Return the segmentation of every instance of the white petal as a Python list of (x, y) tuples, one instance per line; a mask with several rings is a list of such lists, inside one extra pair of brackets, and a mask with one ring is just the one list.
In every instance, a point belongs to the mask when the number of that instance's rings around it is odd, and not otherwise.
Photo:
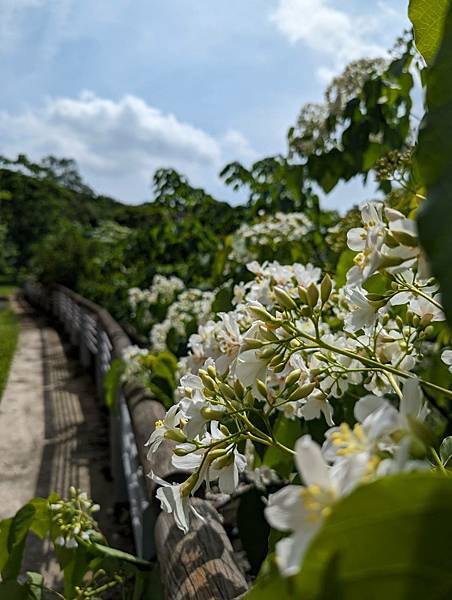
[(403, 396), (400, 402), (400, 413), (405, 416), (410, 415), (414, 417), (418, 416), (421, 410), (423, 402), (422, 403), (423, 395), (419, 382), (416, 377), (405, 381), (403, 388)]
[(381, 408), (386, 401), (382, 398), (377, 396), (371, 395), (366, 395), (357, 401), (354, 407), (354, 415), (357, 420), (361, 423), (373, 412)]
[(295, 530), (302, 526), (305, 519), (305, 511), (303, 505), (301, 493), (302, 493), (302, 486), (288, 485), (277, 492), (269, 495), (268, 504), (265, 510), (265, 516), (270, 525), (275, 529), (282, 531), (290, 531)]
[(296, 574), (301, 567), (302, 559), (311, 540), (319, 528), (320, 522), (317, 524), (309, 524), (305, 531), (297, 533), (281, 540), (276, 545), (276, 557), (277, 563), (282, 573), (286, 576), (291, 576)]
[(327, 489), (331, 486), (330, 485), (329, 470), (322, 454), (320, 446), (312, 440), (311, 436), (306, 435), (296, 441), (295, 450), (296, 454), (295, 461), (300, 474), (307, 486), (314, 484)]

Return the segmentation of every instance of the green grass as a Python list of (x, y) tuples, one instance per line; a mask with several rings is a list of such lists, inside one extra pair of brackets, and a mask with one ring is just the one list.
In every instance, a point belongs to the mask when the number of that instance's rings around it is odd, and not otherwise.
[(9, 296), (14, 293), (17, 289), (17, 286), (8, 284), (5, 284), (1, 283), (0, 286), (0, 298)]
[[(0, 309), (0, 400), (6, 386), (9, 370), (16, 347), (19, 330), (19, 323), (17, 317), (10, 308)], [(2, 291), (0, 288), (0, 296), (2, 295)]]

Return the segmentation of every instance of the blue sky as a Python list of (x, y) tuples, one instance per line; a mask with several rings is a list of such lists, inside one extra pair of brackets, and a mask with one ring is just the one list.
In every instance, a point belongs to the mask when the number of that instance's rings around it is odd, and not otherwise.
[[(286, 133), (304, 103), (321, 100), (327, 81), (351, 60), (363, 56), (376, 56), (384, 53), (407, 25), (405, 0), (125, 0), (0, 0), (0, 71), (3, 85), (0, 100), (0, 153), (11, 156), (23, 151), (35, 160), (48, 153), (75, 158), (86, 181), (98, 191), (134, 204), (150, 198), (150, 177), (159, 166), (174, 166), (219, 198), (237, 201), (232, 191), (222, 185), (217, 173), (226, 162), (237, 159), (247, 164), (263, 156), (286, 151)], [(367, 193), (357, 181), (338, 190), (323, 201), (325, 206), (343, 208), (363, 199)]]

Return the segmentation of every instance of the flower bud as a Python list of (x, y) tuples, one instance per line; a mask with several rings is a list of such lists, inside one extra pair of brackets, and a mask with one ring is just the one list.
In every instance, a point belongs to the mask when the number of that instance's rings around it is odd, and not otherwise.
[(301, 374), (301, 369), (294, 369), (286, 378), (285, 383), (285, 387), (289, 387), (293, 384), (297, 382)]
[(286, 291), (279, 287), (275, 287), (273, 291), (276, 299), (282, 307), (287, 309), (292, 310), (296, 308), (296, 304), (295, 302)]
[(221, 394), (225, 397), (229, 399), (234, 400), (236, 396), (236, 395), (233, 389), (227, 384), (223, 382), (221, 382), (218, 387)]
[(273, 346), (268, 346), (258, 351), (257, 355), (259, 358), (266, 359), (274, 356), (275, 352), (275, 347)]
[(246, 350), (251, 349), (257, 349), (261, 348), (264, 344), (265, 343), (261, 340), (254, 338), (247, 337), (243, 339), (243, 346)]
[(174, 441), (179, 443), (183, 443), (186, 442), (186, 436), (183, 431), (177, 428), (173, 429), (170, 429), (165, 432), (164, 437), (166, 439)]
[(214, 379), (216, 378), (217, 374), (216, 369), (214, 365), (209, 365), (207, 369), (208, 374)]
[(245, 390), (242, 384), (238, 378), (234, 381), (234, 390), (236, 394), (239, 398), (242, 398)]
[(204, 419), (209, 420), (213, 420), (217, 421), (224, 417), (225, 413), (225, 410), (219, 407), (218, 408), (204, 407), (202, 407), (200, 412)]
[(426, 327), (424, 331), (425, 331), (425, 335), (428, 337), (432, 336), (434, 332), (434, 327), (431, 325), (430, 325)]
[(267, 389), (265, 383), (261, 380), (257, 378), (256, 381), (256, 387), (258, 391), (262, 396), (267, 397)]
[(307, 291), (303, 286), (298, 286), (298, 288), (297, 289), (300, 300), (306, 304), (308, 304), (308, 300)]
[(175, 455), (179, 457), (181, 457), (186, 456), (192, 452), (192, 448), (188, 449), (177, 447), (172, 450)]
[(289, 395), (289, 401), (296, 401), (302, 399), (306, 397), (313, 391), (315, 387), (315, 383), (310, 383), (302, 386), (298, 388), (293, 392)]
[(232, 464), (234, 460), (234, 456), (232, 452), (228, 452), (228, 453), (219, 458), (215, 459), (214, 464), (212, 464), (213, 468), (217, 470), (220, 470)]
[(260, 325), (259, 327), (259, 331), (264, 339), (267, 341), (278, 341), (277, 337), (268, 327), (264, 325)]
[(220, 431), (226, 436), (226, 437), (230, 435), (230, 431), (229, 430), (225, 425), (221, 424), (219, 426)]
[(319, 292), (316, 284), (312, 282), (308, 287), (307, 292), (308, 303), (311, 308), (315, 307), (318, 301), (319, 297)]
[(180, 493), (182, 497), (187, 497), (192, 491), (196, 485), (199, 477), (198, 472), (194, 472), (187, 480), (180, 485)]
[(275, 319), (274, 318), (263, 306), (257, 305), (250, 305), (248, 308), (249, 312), (256, 318), (261, 320), (265, 322), (271, 322)]
[(330, 296), (332, 289), (332, 282), (330, 276), (327, 274), (325, 274), (320, 285), (320, 295), (322, 303), (323, 304), (325, 304), (328, 300)]
[(284, 358), (283, 361), (272, 368), (273, 372), (276, 373), (281, 373), (286, 367), (287, 362)]
[(200, 375), (201, 379), (203, 383), (206, 388), (212, 391), (216, 391), (216, 384), (214, 380), (205, 372), (204, 373)]
[(312, 314), (312, 310), (310, 306), (306, 305), (300, 309), (300, 312), (303, 317), (310, 317)]

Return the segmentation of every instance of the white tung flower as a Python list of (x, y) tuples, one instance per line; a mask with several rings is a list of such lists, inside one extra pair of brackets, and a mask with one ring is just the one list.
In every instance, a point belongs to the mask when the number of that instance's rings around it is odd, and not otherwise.
[(149, 446), (148, 459), (152, 453), (156, 452), (162, 442), (165, 438), (165, 434), (169, 431), (174, 430), (179, 426), (182, 416), (178, 405), (174, 405), (169, 409), (164, 418), (164, 419), (155, 423), (155, 428), (145, 445), (145, 446)]
[(160, 487), (157, 489), (156, 496), (159, 500), (161, 504), (161, 508), (168, 513), (173, 513), (177, 527), (185, 533), (189, 532), (190, 517), (190, 513), (194, 514), (198, 519), (205, 520), (196, 510), (190, 502), (189, 494), (184, 492), (184, 484), (172, 484), (167, 482), (151, 472), (149, 475)]
[(278, 564), (283, 574), (289, 576), (297, 573), (301, 565), (301, 561), (309, 543), (320, 527), (325, 518), (329, 516), (333, 504), (342, 496), (350, 492), (361, 479), (365, 465), (359, 455), (346, 461), (342, 461), (333, 467), (329, 467), (324, 460), (320, 447), (308, 436), (304, 436), (297, 441), (295, 448), (296, 453), (295, 460), (297, 468), (305, 484), (304, 486), (289, 485), (269, 496), (268, 506), (265, 510), (265, 516), (272, 527), (282, 532), (292, 532), (289, 536), (276, 543), (276, 555)]

